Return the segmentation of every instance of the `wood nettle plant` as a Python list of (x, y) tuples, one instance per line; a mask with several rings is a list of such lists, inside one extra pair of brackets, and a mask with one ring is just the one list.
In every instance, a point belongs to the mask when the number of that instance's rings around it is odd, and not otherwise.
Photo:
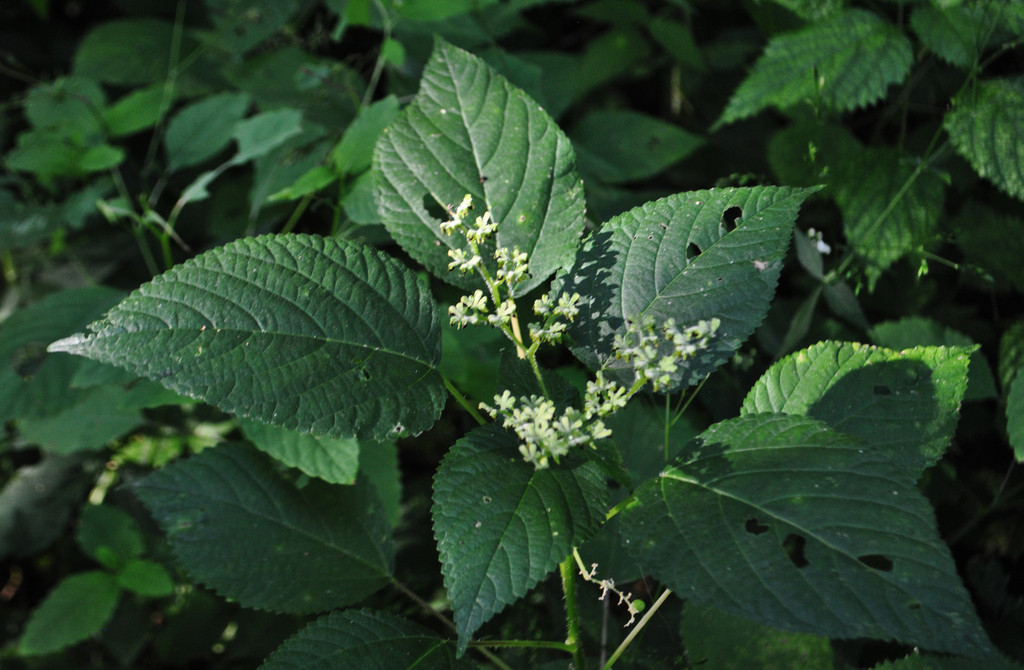
[[(539, 104), (477, 57), (437, 38), (416, 97), (399, 112), (395, 106), (373, 152), (374, 201), (387, 232), (435, 280), (369, 245), (316, 235), (274, 234), (239, 239), (187, 260), (132, 292), (82, 332), (48, 347), (117, 366), (238, 416), (251, 443), (223, 443), (151, 473), (131, 487), (164, 530), (180, 564), (195, 581), (244, 606), (294, 614), (327, 613), (288, 639), (263, 665), (268, 670), (303, 667), (451, 668), (473, 667), (469, 658), (507, 668), (493, 647), (543, 648), (563, 652), (574, 668), (611, 667), (653, 624), (658, 610), (686, 603), (685, 625), (693, 638), (741, 620), (792, 632), (810, 648), (833, 639), (870, 638), (999, 663), (916, 481), (949, 445), (967, 384), (970, 347), (920, 347), (901, 350), (827, 340), (776, 361), (748, 393), (739, 417), (717, 422), (672, 455), (668, 434), (708, 375), (734, 357), (768, 313), (802, 202), (821, 187), (757, 186), (681, 192), (627, 211), (597, 228), (588, 223), (573, 145)], [(337, 445), (356, 439), (365, 451), (430, 429), (451, 397), (462, 415), (478, 423), (449, 450), (434, 477), (432, 519), (448, 600), (422, 608), (451, 606), (453, 641), (390, 612), (351, 608), (388, 586), (419, 598), (396, 578), (392, 513)], [(493, 398), (470, 399), (441, 373), (443, 319), (460, 328), (498, 330), (507, 341)], [(557, 569), (564, 594), (565, 636), (557, 639), (473, 639), (483, 625), (528, 594)], [(584, 645), (584, 622), (598, 591), (577, 595), (581, 576), (628, 611), (629, 631), (615, 649)], [(636, 413), (660, 410), (664, 439), (641, 445), (651, 466), (624, 466), (620, 449), (641, 437), (630, 427)], [(767, 104), (756, 69), (728, 106), (721, 123), (749, 116)], [(544, 367), (545, 352), (565, 345), (592, 373), (576, 383)], [(641, 566), (653, 589), (641, 594), (610, 578), (616, 551)], [(857, 31), (898, 42), (873, 14), (851, 9)], [(866, 80), (861, 97), (880, 97), (891, 80), (886, 71)], [(460, 299), (442, 307), (434, 296), (446, 283), (459, 289)], [(800, 46), (795, 36), (768, 48), (766, 61)], [(820, 99), (840, 97), (823, 65)], [(856, 246), (875, 234), (868, 228), (850, 236)], [(609, 547), (607, 528), (614, 528), (623, 546)]]

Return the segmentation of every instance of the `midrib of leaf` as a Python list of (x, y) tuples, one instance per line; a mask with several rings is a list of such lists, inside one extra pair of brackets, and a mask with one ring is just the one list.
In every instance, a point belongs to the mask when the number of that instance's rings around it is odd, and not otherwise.
[[(375, 571), (383, 577), (392, 577), (388, 573), (380, 570), (379, 566), (367, 562), (361, 557), (333, 544), (329, 543), (318, 537), (287, 523), (283, 520), (270, 517), (246, 507), (235, 501), (209, 495), (205, 496), (223, 505), (242, 510), (250, 515), (258, 517), (296, 533), (314, 541), (322, 546), (335, 550)], [(182, 493), (179, 489), (170, 488), (163, 486), (148, 485), (147, 488), (178, 494)], [(261, 482), (260, 487), (264, 492), (267, 498), (273, 501), (276, 507), (281, 510), (280, 501), (263, 487)], [(388, 562), (387, 557), (380, 551), (380, 547), (377, 543), (373, 543), (373, 547), (385, 566)], [(255, 478), (249, 478), (255, 483)]]
[[(436, 640), (433, 645), (410, 665), (407, 666), (410, 670), (417, 667), (436, 651), (437, 649), (445, 644), (444, 641)], [(424, 636), (419, 639), (430, 639)], [(403, 638), (407, 640), (411, 638)]]
[[(459, 118), (465, 130), (470, 146), (468, 150), (473, 156), (476, 169), (479, 174), (484, 175), (484, 164), (491, 160), (482, 161), (482, 157), (478, 154), (470, 127), (465, 116), (462, 112), (465, 108), (460, 90), (458, 78), (452, 68), (452, 60), (446, 57), (445, 62), (449, 77), (453, 84), (453, 92), (459, 104), (460, 109)], [(509, 106), (509, 101), (516, 97), (504, 89), (504, 96), (505, 104), (500, 115), (501, 121), (501, 126), (497, 133), (498, 140), (495, 144), (495, 154), (500, 146), (507, 120), (507, 110)], [(508, 208), (509, 212), (513, 211), (520, 198), (525, 177), (528, 171), (531, 156), (527, 155), (527, 163), (519, 173), (519, 186), (516, 190), (516, 196)], [(541, 226), (536, 237), (532, 239), (532, 244), (527, 253), (531, 255), (538, 245), (545, 226)], [(481, 97), (486, 100), (492, 90), (504, 88), (502, 87), (494, 87), (495, 77), (489, 77), (486, 91)], [(488, 210), (492, 207), (491, 203), (487, 195), (487, 190), (484, 186), (483, 191)], [(552, 198), (548, 197), (545, 211), (546, 215), (550, 213)], [(520, 136), (530, 137), (529, 127)], [(552, 149), (557, 157), (557, 141)], [(526, 113), (526, 121), (529, 126), (530, 115)], [(484, 106), (481, 106), (480, 114), (484, 111)], [(522, 99), (516, 102), (526, 103)], [(444, 108), (439, 102), (438, 107)], [(548, 189), (550, 197), (550, 184)]]
[[(739, 229), (750, 218), (745, 217), (736, 222), (736, 228), (722, 236), (706, 249), (701, 249), (701, 254), (695, 258), (675, 277), (664, 286), (656, 291), (638, 316), (644, 316), (650, 308), (668, 292), (676, 283), (684, 280), (691, 269), (698, 270), (709, 270), (719, 267), (727, 267), (733, 264), (728, 262), (715, 265), (699, 265), (708, 251), (722, 243), (737, 232), (746, 232)], [(630, 255), (634, 249), (639, 249), (641, 245), (630, 244), (626, 252), (626, 257), (623, 267), (628, 267), (630, 263)], [(773, 201), (767, 208), (758, 210), (750, 216), (759, 214), (792, 197), (792, 196)], [(624, 290), (620, 295), (620, 310), (624, 316), (630, 316), (625, 313)], [(695, 228), (691, 228), (686, 240), (686, 249), (692, 242)], [(665, 245), (659, 245), (658, 253), (655, 259), (655, 272), (658, 260)], [(680, 297), (689, 297), (694, 293), (679, 293)], [(700, 212), (707, 207), (702, 206)]]
[[(527, 496), (532, 490), (536, 491), (536, 497), (540, 500), (545, 500), (537, 489), (531, 476), (510, 518), (498, 540), (495, 550), (491, 552), (485, 574), (489, 574), (498, 554), (497, 549), (506, 546), (504, 542), (511, 526), (515, 522), (523, 523), (522, 518), (518, 513), (523, 508)], [(544, 504), (544, 514), (546, 525), (550, 528), (555, 527), (548, 512), (549, 507)], [(570, 509), (569, 501), (565, 497), (562, 485), (557, 488), (562, 497), (565, 509)], [(485, 582), (481, 581), (474, 594), (474, 606), (477, 604), (480, 592)], [(506, 548), (505, 553), (509, 553)]]
[[(754, 503), (733, 493), (689, 477), (677, 470), (671, 470), (662, 475), (663, 479), (671, 479), (696, 486), (722, 497), (742, 503), (779, 521), (796, 528), (836, 552), (857, 561), (857, 557), (834, 545), (800, 524), (762, 506), (768, 502)], [(847, 471), (844, 476), (854, 476), (869, 479), (877, 479), (901, 488), (903, 484), (883, 476)], [(732, 476), (761, 475), (780, 475), (779, 470), (745, 470), (739, 473), (732, 473)], [(841, 501), (849, 501), (851, 496), (842, 496), (808, 493), (800, 493), (803, 498), (830, 498)], [(903, 542), (913, 538), (895, 534), (882, 528), (864, 528), (863, 530), (896, 536)], [(835, 474), (836, 470), (792, 469), (789, 472)], [(868, 499), (871, 504), (890, 507), (904, 513), (909, 511), (899, 506)], [(762, 449), (755, 448), (743, 450), (730, 449), (729, 454), (746, 451), (766, 451)], [(914, 515), (922, 524), (931, 525), (933, 520), (924, 518)], [(928, 547), (933, 546), (914, 538), (915, 543)], [(800, 447), (796, 446), (789, 449), (800, 449), (805, 448), (820, 449), (820, 447)], [(918, 561), (902, 555), (901, 560)], [(697, 463), (704, 459), (698, 458), (687, 463)], [(666, 499), (664, 488), (662, 488), (662, 498)], [(842, 527), (853, 527), (845, 523)], [(775, 500), (785, 500), (785, 496)], [(715, 480), (721, 481), (724, 477)]]
[[(326, 294), (364, 324), (380, 343), (380, 335), (368, 321), (359, 312), (330, 291), (318, 280), (297, 268), (290, 268), (275, 262), (274, 266), (278, 271), (300, 277), (317, 287), (323, 287)], [(222, 267), (198, 266), (203, 270), (221, 274), (227, 277), (241, 281), (251, 288), (266, 294), (273, 298), (286, 300), (304, 315), (311, 316), (305, 309), (293, 300), (280, 293), (271, 293), (268, 288), (254, 284), (247, 278), (233, 274)], [(379, 294), (383, 293), (372, 286), (367, 278), (360, 277), (347, 267), (326, 254), (322, 254), (325, 260), (329, 261), (339, 273), (335, 283), (343, 276), (347, 281), (357, 284), (366, 285)], [(235, 302), (232, 298), (218, 294), (206, 287), (178, 280), (183, 284), (202, 290), (239, 307), (259, 324), (259, 319), (254, 316), (240, 303)], [(378, 303), (376, 307), (378, 311), (390, 311), (401, 324), (408, 321), (405, 315), (399, 312), (389, 300), (384, 300), (382, 304)], [(248, 259), (260, 264), (268, 264), (265, 260), (247, 253), (237, 253), (238, 257)], [(416, 329), (408, 329), (419, 340), (423, 351), (429, 351), (428, 346)], [(390, 287), (392, 278), (385, 274), (385, 278)], [(323, 328), (320, 323), (315, 322), (318, 327)], [(298, 265), (297, 260), (293, 257), (293, 261)]]

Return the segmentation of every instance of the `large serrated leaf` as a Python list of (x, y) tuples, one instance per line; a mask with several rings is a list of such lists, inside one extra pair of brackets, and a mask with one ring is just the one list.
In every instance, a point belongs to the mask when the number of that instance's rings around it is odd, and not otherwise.
[(1013, 449), (1018, 462), (1024, 461), (1024, 374), (1019, 373), (1011, 384), (1007, 396), (1006, 405), (1007, 433), (1010, 444)]
[(70, 337), (51, 345), (51, 351), (66, 351), (117, 365), (162, 383), (165, 387), (258, 421), (330, 437), (355, 436), (366, 440), (419, 432), (429, 427), (441, 411), (445, 394), (440, 375), (435, 371), (441, 356), (441, 332), (435, 304), (425, 283), (394, 259), (362, 245), (303, 235), (245, 238), (196, 257), (143, 285), (92, 327), (93, 334)]
[(827, 19), (796, 31), (774, 37), (748, 76), (733, 95), (716, 126), (721, 126), (753, 115), (770, 106), (785, 109), (808, 100), (817, 100), (838, 111), (849, 111), (869, 105), (884, 97), (889, 85), (903, 81), (914, 61), (910, 42), (902, 32), (874, 13), (859, 9), (848, 9)]
[(459, 654), (465, 649), (473, 633), (492, 616), (528, 592), (578, 545), (593, 535), (601, 525), (607, 505), (606, 487), (600, 470), (591, 462), (539, 470), (523, 461), (516, 437), (493, 424), (477, 428), (455, 444), (443, 461), (435, 477), (433, 519), (445, 579), (459, 635)]
[(623, 512), (622, 531), (626, 543), (652, 574), (681, 596), (775, 627), (831, 637), (893, 639), (927, 649), (987, 658), (993, 653), (946, 546), (938, 536), (930, 504), (897, 464), (856, 437), (839, 433), (808, 417), (759, 413), (721, 422), (690, 444), (658, 481), (648, 482), (637, 491), (635, 503)]
[(868, 148), (851, 155), (845, 155), (834, 167), (836, 174), (832, 185), (836, 201), (843, 215), (843, 226), (848, 240), (857, 252), (877, 267), (876, 273), (889, 267), (906, 253), (930, 241), (936, 236), (939, 218), (943, 210), (945, 184), (939, 174), (927, 169), (919, 170), (912, 157), (905, 157), (898, 149)]
[(944, 126), (958, 152), (971, 163), (975, 170), (1005, 192), (1024, 200), (1024, 79), (994, 79), (980, 82), (957, 99), (954, 109), (945, 116)]
[[(720, 318), (721, 326), (708, 348), (682, 363), (674, 388), (695, 384), (729, 358), (762, 321), (773, 296), (799, 207), (813, 189), (777, 187), (719, 189), (682, 193), (643, 205), (610, 220), (584, 244), (561, 290), (581, 294), (580, 315), (570, 327), (574, 353), (591, 368), (606, 366), (619, 378), (632, 383), (632, 368), (614, 358), (612, 346), (615, 333), (624, 331), (624, 319), (650, 316), (660, 323), (671, 317), (681, 327), (693, 325), (701, 319)], [(727, 219), (734, 218), (735, 228), (730, 231)]]
[[(467, 193), (473, 195), (476, 217), (488, 209), (498, 224), (497, 246), (518, 247), (529, 254), (531, 276), (515, 289), (519, 296), (536, 287), (571, 260), (584, 224), (584, 197), (571, 144), (549, 115), (534, 101), (480, 59), (439, 39), (424, 71), (419, 94), (381, 135), (373, 158), (377, 181), (374, 197), (383, 223), (398, 243), (437, 276), (465, 289), (479, 285), (475, 276), (448, 272), (448, 249), (466, 247), (465, 239), (440, 232), (440, 220), (428, 211), (427, 204), (445, 220), (444, 207), (457, 205)], [(491, 243), (484, 262), (495, 267)]]
[(337, 486), (313, 480), (301, 489), (282, 477), (268, 457), (245, 445), (227, 444), (210, 449), (155, 472), (132, 486), (166, 533), (178, 559), (195, 580), (244, 605), (281, 612), (312, 613), (353, 604), (389, 584), (394, 551), (382, 506), (367, 485)]
[(924, 468), (935, 463), (949, 444), (957, 423), (959, 406), (966, 388), (970, 349), (959, 347), (920, 347), (899, 352), (878, 347), (846, 342), (822, 342), (787, 357), (773, 365), (755, 384), (744, 401), (742, 414), (769, 412), (808, 416), (824, 422), (835, 430), (857, 436), (883, 453), (904, 471), (908, 481), (915, 481)]
[(260, 670), (350, 670), (354, 668), (376, 668), (392, 670), (468, 670), (473, 667), (469, 660), (457, 660), (453, 644), (438, 637), (426, 628), (394, 615), (367, 610), (333, 612), (316, 620), (291, 637), (260, 666)]

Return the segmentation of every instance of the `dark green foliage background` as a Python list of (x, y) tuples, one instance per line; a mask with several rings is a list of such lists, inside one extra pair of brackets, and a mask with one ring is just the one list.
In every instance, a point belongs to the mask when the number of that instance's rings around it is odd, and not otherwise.
[[(810, 416), (785, 420), (808, 430), (847, 423), (847, 433), (894, 452), (888, 464), (935, 509), (938, 554), (944, 541), (993, 646), (1016, 664), (1024, 659), (1024, 471), (1024, 316), (1024, 5), (1014, 0), (664, 0), (2, 0), (0, 15), (0, 420), (0, 666), (14, 670), (61, 668), (232, 669), (304, 666), (306, 646), (327, 635), (350, 660), (367, 639), (387, 668), (425, 658), (426, 667), (494, 667), (473, 651), (457, 660), (453, 633), (428, 614), (423, 601), (446, 612), (468, 637), (564, 640), (565, 620), (556, 554), (596, 533), (602, 513), (566, 494), (565, 516), (578, 501), (575, 537), (555, 539), (495, 601), (453, 618), (444, 582), (460, 554), (460, 516), (441, 505), (431, 512), (435, 473), (460, 470), (488, 446), (486, 480), (543, 493), (609, 488), (613, 505), (663, 468), (667, 456), (700, 450), (688, 441), (714, 422), (768, 411)], [(715, 369), (673, 431), (661, 431), (662, 396), (640, 397), (610, 424), (616, 433), (655, 443), (656, 458), (624, 442), (537, 484), (529, 470), (502, 476), (504, 458), (523, 466), (507, 433), (481, 428), (441, 390), (441, 374), (474, 401), (488, 400), (514, 363), (494, 330), (449, 328), (445, 311), (463, 292), (434, 276), (448, 261), (431, 231), (445, 212), (423, 189), (375, 185), (375, 169), (400, 186), (416, 169), (435, 173), (470, 155), (465, 147), (433, 146), (424, 119), (441, 103), (413, 102), (438, 35), (452, 61), (492, 77), (464, 48), (505, 77), (480, 106), (511, 98), (517, 120), (543, 136), (560, 181), (547, 193), (545, 169), (521, 166), (530, 202), (520, 203), (500, 160), (437, 187), (458, 200), (465, 180), (524, 224), (505, 240), (535, 242), (554, 202), (541, 269), (570, 268), (584, 198), (587, 235), (615, 215), (680, 191), (714, 204), (771, 208), (772, 198), (805, 193), (793, 241), (782, 265), (729, 267), (735, 249), (716, 250), (675, 286), (687, 296), (706, 280), (746, 282), (754, 308), (730, 284), (720, 302), (696, 304), (693, 319), (714, 317), (723, 304), (740, 313), (726, 343), (700, 361), (683, 387)], [(353, 274), (371, 285), (362, 296), (327, 295), (355, 313), (385, 299), (403, 304), (379, 320), (385, 339), (371, 347), (344, 347), (348, 375), (336, 387), (387, 386), (399, 370), (416, 377), (415, 421), (403, 426), (396, 408), (351, 402), (359, 435), (333, 423), (330, 397), (296, 412), (296, 423), (324, 422), (320, 436), (300, 436), (244, 421), (145, 378), (44, 347), (84, 329), (137, 287), (168, 269), (201, 285), (204, 266), (182, 262), (240, 239), (281, 231), (340, 238), (331, 253), (366, 265)], [(631, 646), (620, 668), (670, 668), (709, 658), (707, 667), (831, 667), (954, 668), (959, 661), (902, 658), (911, 648), (884, 639), (834, 639), (781, 633), (717, 609), (688, 620), (672, 598)], [(754, 385), (774, 362), (825, 339), (895, 348), (976, 345), (958, 424), (953, 418), (958, 394), (944, 391), (940, 417), (912, 414), (916, 385), (894, 364), (892, 388), (909, 394), (866, 409), (811, 408), (787, 385), (788, 362)], [(203, 535), (180, 502), (206, 488), (191, 479), (198, 470), (216, 472), (226, 453), (252, 477), (232, 483), (239, 500), (280, 489), (301, 502), (301, 512), (260, 513), (269, 565), (287, 581), (299, 558), (279, 521), (306, 538), (301, 559), (344, 572), (336, 594), (312, 577), (289, 590), (265, 586), (230, 566), (247, 552)], [(614, 538), (648, 539), (635, 508), (612, 520), (581, 552), (649, 605), (663, 587)], [(36, 635), (27, 656), (23, 631), (50, 593), (72, 601), (99, 584), (104, 598), (81, 608), (91, 618), (69, 643)], [(571, 348), (544, 348), (540, 357), (569, 398), (586, 382), (584, 363), (608, 358), (607, 344), (579, 325)], [(621, 642), (624, 607), (602, 608), (595, 585), (580, 586), (583, 642), (589, 651)], [(585, 245), (575, 262), (600, 260), (601, 243), (627, 249), (648, 220), (623, 218)], [(219, 592), (183, 569), (171, 545), (184, 538), (225, 575)], [(567, 667), (565, 652), (533, 649), (499, 653), (512, 668)], [(239, 241), (201, 263), (251, 249), (300, 255), (316, 237), (287, 242)], [(781, 254), (789, 234), (771, 220), (751, 233), (750, 254)], [(129, 367), (155, 379), (173, 374), (148, 365), (163, 343), (133, 345)], [(665, 517), (690, 504), (679, 489), (657, 498), (651, 485), (638, 497)], [(656, 275), (657, 247), (613, 270), (634, 277)], [(772, 305), (753, 335), (744, 319), (774, 289)], [(375, 154), (374, 147), (384, 128), (416, 135)], [(341, 499), (366, 515), (327, 519), (323, 510)], [(473, 142), (497, 142), (504, 129), (485, 124), (473, 130)], [(660, 304), (638, 282), (620, 303)], [(507, 524), (518, 497), (499, 501), (488, 514)], [(646, 207), (674, 227), (676, 200)], [(533, 277), (521, 310), (547, 289), (546, 277)], [(403, 357), (418, 331), (429, 332), (412, 366)], [(430, 88), (445, 105), (447, 80), (431, 71)], [(500, 532), (487, 527), (490, 553), (501, 558)], [(255, 293), (237, 299), (239, 314), (261, 301)], [(846, 345), (815, 346), (823, 361)], [(238, 331), (259, 345), (262, 325)], [(250, 418), (277, 418), (271, 403)], [(333, 564), (342, 555), (366, 574)], [(583, 186), (573, 179), (568, 137)], [(855, 451), (855, 439), (823, 437)], [(315, 612), (353, 605), (316, 621)], [(943, 385), (963, 377), (943, 368)], [(395, 282), (389, 294), (372, 277)], [(469, 597), (451, 588), (457, 608)]]

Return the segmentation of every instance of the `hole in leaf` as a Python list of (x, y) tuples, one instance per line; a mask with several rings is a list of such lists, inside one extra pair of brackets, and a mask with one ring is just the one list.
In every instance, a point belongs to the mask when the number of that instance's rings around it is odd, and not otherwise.
[(367, 382), (370, 381), (371, 377), (370, 373), (363, 367), (360, 371), (360, 377), (363, 382)]
[(751, 518), (745, 522), (745, 530), (751, 534), (758, 535), (768, 532), (769, 526), (760, 524), (756, 518)]
[(891, 394), (892, 392), (890, 388), (886, 386), (882, 385), (875, 385), (872, 392), (876, 395), (886, 396)]
[(430, 216), (440, 221), (447, 221), (451, 218), (446, 208), (437, 201), (430, 193), (423, 195), (423, 206), (424, 208)]
[(725, 230), (730, 232), (736, 229), (736, 221), (742, 217), (742, 210), (738, 207), (734, 206), (729, 208), (723, 213), (722, 220), (722, 225)]
[(700, 248), (694, 243), (690, 243), (686, 248), (685, 254), (686, 260), (688, 263), (694, 259), (702, 253)]
[(806, 540), (803, 536), (794, 533), (787, 536), (783, 542), (783, 548), (790, 560), (798, 569), (806, 567), (809, 563), (804, 554), (806, 544)]
[(860, 562), (873, 569), (886, 572), (891, 572), (893, 568), (893, 561), (884, 555), (876, 554), (872, 554), (868, 555), (859, 556), (858, 559)]
[(920, 609), (922, 607), (922, 603), (916, 600), (912, 600), (907, 603), (908, 608), (914, 610)]

